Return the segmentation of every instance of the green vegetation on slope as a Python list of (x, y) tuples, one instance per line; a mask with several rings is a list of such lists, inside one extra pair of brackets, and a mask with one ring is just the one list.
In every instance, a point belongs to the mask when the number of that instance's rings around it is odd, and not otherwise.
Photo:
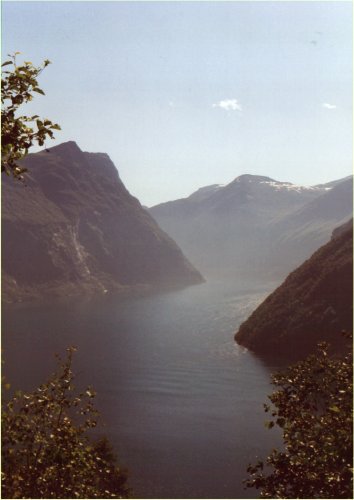
[(29, 116), (23, 115), (18, 115), (19, 107), (32, 100), (35, 93), (44, 95), (43, 89), (39, 88), (37, 79), (41, 72), (50, 64), (50, 60), (45, 60), (42, 67), (35, 67), (30, 61), (26, 61), (22, 64), (18, 65), (16, 57), (20, 52), (17, 52), (2, 64), (2, 68), (7, 68), (2, 70), (1, 91), (1, 100), (2, 104), (1, 119), (1, 134), (2, 138), (1, 151), (1, 171), (9, 175), (11, 174), (16, 178), (21, 179), (23, 174), (27, 169), (23, 166), (18, 165), (18, 161), (24, 158), (28, 153), (29, 148), (36, 143), (43, 146), (47, 137), (54, 138), (53, 130), (60, 130), (60, 126), (47, 119), (40, 119), (38, 115)]
[(352, 352), (340, 358), (330, 358), (327, 345), (323, 344), (318, 347), (317, 353), (273, 376), (273, 382), (277, 389), (269, 398), (273, 406), (265, 405), (265, 412), (271, 412), (272, 420), (266, 425), (270, 428), (276, 425), (282, 429), (284, 446), (282, 450), (273, 450), (266, 460), (249, 466), (248, 471), (250, 475), (245, 486), (260, 489), (262, 498), (352, 498), (353, 437), (352, 428), (352, 402), (353, 394), (352, 371)]
[(343, 346), (343, 341), (337, 333), (342, 330), (352, 331), (353, 291), (353, 236), (352, 223), (348, 223), (346, 228), (335, 232), (330, 242), (319, 249), (310, 259), (289, 275), (282, 285), (267, 298), (240, 327), (235, 336), (237, 342), (259, 354), (270, 356), (278, 356), (283, 359), (288, 358), (297, 358), (314, 350), (319, 341), (329, 341), (333, 346), (334, 350), (340, 350)]
[(96, 427), (98, 415), (93, 406), (94, 392), (89, 388), (80, 394), (76, 392), (73, 384), (74, 378), (71, 367), (74, 348), (69, 348), (67, 358), (60, 366), (58, 372), (52, 375), (50, 379), (31, 393), (18, 393), (2, 406), (2, 430), (1, 434), (2, 450), (2, 498), (128, 498), (130, 493), (126, 483), (127, 479), (126, 472), (120, 469), (110, 446), (107, 440), (92, 441), (89, 436), (89, 431)]

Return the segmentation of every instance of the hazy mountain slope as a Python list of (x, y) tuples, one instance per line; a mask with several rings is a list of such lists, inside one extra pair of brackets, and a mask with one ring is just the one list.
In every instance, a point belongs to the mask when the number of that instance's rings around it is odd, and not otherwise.
[(328, 188), (332, 188), (337, 185), (343, 182), (344, 181), (351, 180), (352, 182), (354, 176), (350, 175), (344, 178), (343, 178), (328, 182), (329, 183), (315, 185), (314, 187)]
[(283, 284), (272, 293), (253, 313), (240, 327), (235, 336), (237, 342), (257, 353), (274, 356), (292, 357), (312, 351), (317, 343), (324, 340), (329, 341), (338, 349), (343, 343), (343, 339), (340, 335), (341, 330), (352, 331), (353, 313), (353, 236), (352, 221), (334, 232), (331, 240), (314, 253), (309, 259), (287, 277)]
[(327, 241), (335, 227), (341, 225), (353, 215), (353, 181), (351, 177), (340, 181), (335, 181), (324, 186), (326, 191), (299, 209), (285, 216), (272, 221), (268, 228), (268, 232), (272, 240), (272, 251), (273, 259), (271, 263), (285, 269), (288, 262), (292, 262), (294, 267), (299, 265), (317, 249)]
[(314, 239), (320, 239), (327, 231), (328, 224), (341, 224), (345, 222), (353, 211), (353, 200), (352, 196), (353, 190), (353, 181), (351, 177), (347, 179), (337, 182), (330, 188), (326, 188), (326, 191), (286, 217), (274, 222), (274, 228), (278, 233), (282, 232), (286, 233), (286, 238), (292, 241), (301, 240), (307, 233), (311, 233)]
[[(272, 280), (282, 278), (327, 240), (335, 226), (352, 216), (352, 180), (336, 181), (322, 186), (306, 187), (276, 181), (267, 177), (247, 175), (242, 175), (226, 186), (215, 185), (200, 189), (188, 198), (161, 204), (151, 208), (150, 212), (164, 230), (176, 240), (191, 261), (207, 276), (214, 276), (251, 279), (253, 277)], [(300, 239), (292, 248), (291, 243), (298, 233)], [(345, 189), (340, 188), (345, 183)]]
[(185, 258), (175, 242), (161, 230), (153, 219), (129, 193), (119, 178), (117, 171), (107, 154), (82, 152), (74, 142), (68, 142), (46, 151), (27, 156), (25, 163), (29, 170), (26, 180), (26, 186), (11, 179), (3, 179), (2, 194), (3, 296), (4, 300), (38, 296), (49, 293), (68, 294), (84, 290), (102, 290), (122, 287), (151, 286), (171, 286), (188, 285), (202, 281), (202, 277)]

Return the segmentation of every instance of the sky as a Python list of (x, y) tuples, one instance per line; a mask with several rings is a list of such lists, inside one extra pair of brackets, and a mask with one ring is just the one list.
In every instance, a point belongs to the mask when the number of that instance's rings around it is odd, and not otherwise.
[(56, 140), (47, 142), (48, 147), (73, 139), (83, 151), (107, 153), (117, 167), (121, 178), (129, 191), (147, 206), (187, 196), (200, 187), (212, 184), (227, 184), (241, 174), (265, 175), (277, 180), (307, 185), (327, 182), (352, 174), (352, 100), (352, 3), (335, 1), (195, 2), (105, 2), (77, 1), (27, 2), (2, 1), (2, 57), (20, 50), (19, 60), (29, 60), (38, 65), (48, 58), (52, 63), (40, 76), (39, 82), (46, 95), (35, 97), (29, 110), (60, 124), (63, 130), (56, 133)]

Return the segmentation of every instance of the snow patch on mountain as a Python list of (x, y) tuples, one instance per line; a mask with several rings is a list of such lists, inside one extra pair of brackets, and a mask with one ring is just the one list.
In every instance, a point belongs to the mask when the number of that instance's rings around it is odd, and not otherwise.
[(269, 185), (278, 191), (283, 190), (300, 192), (307, 191), (328, 191), (332, 189), (331, 187), (322, 188), (318, 187), (309, 186), (305, 186), (289, 183), (282, 183), (274, 181), (261, 181), (260, 184), (265, 184)]

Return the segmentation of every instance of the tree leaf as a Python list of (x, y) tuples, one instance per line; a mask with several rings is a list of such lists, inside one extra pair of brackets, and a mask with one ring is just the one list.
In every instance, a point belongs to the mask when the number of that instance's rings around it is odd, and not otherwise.
[(42, 95), (45, 95), (44, 91), (42, 89), (38, 88), (33, 88), (33, 91), (38, 93)]

